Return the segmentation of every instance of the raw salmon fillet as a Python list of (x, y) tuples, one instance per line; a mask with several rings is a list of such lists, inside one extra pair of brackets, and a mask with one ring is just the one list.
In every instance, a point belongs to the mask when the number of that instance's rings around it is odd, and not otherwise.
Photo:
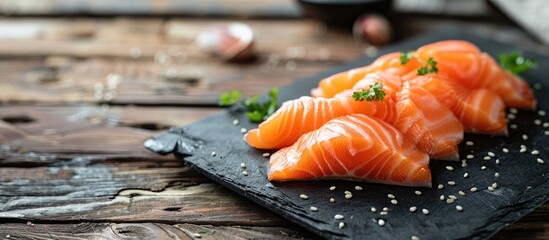
[(397, 185), (431, 187), (431, 174), (428, 167), (429, 159), (427, 154), (416, 149), (415, 145), (404, 136), (394, 127), (378, 119), (360, 114), (355, 114), (337, 118), (328, 122), (320, 128), (304, 135), (293, 145), (282, 149), (271, 156), (269, 174), (268, 178), (272, 181), (279, 181), (325, 179), (341, 179), (358, 180)]
[(505, 106), (503, 100), (492, 90), (482, 88), (478, 89), (470, 90), (453, 81), (441, 77), (435, 74), (430, 74), (423, 76), (417, 77), (409, 81), (410, 85), (414, 85), (423, 88), (434, 96), (444, 105), (450, 109), (463, 125), (466, 132), (470, 132), (497, 135), (508, 135), (507, 127), (505, 115)]
[(319, 128), (327, 122), (335, 118), (355, 113), (360, 113), (393, 121), (396, 117), (395, 103), (389, 98), (382, 101), (375, 101), (371, 102), (363, 101), (356, 101), (350, 97), (344, 98), (322, 98), (302, 97), (298, 99), (285, 102), (275, 113), (256, 128), (251, 130), (244, 136), (244, 140), (250, 145), (256, 148), (263, 149), (277, 149), (289, 146), (293, 144), (304, 134), (310, 132)]
[(363, 79), (367, 75), (382, 70), (389, 74), (397, 76), (402, 76), (411, 72), (415, 73), (416, 69), (420, 67), (424, 64), (412, 57), (407, 64), (403, 65), (400, 62), (400, 52), (394, 52), (381, 56), (371, 64), (367, 66), (353, 69), (333, 75), (320, 81), (318, 88), (311, 90), (311, 95), (315, 97), (325, 97), (327, 98), (332, 97), (344, 90), (352, 88), (356, 83)]
[(424, 46), (418, 49), (414, 54), (421, 61), (426, 62), (431, 56), (437, 63), (438, 75), (446, 77), (451, 80), (455, 80), (460, 84), (470, 89), (486, 88), (492, 90), (501, 97), (507, 107), (511, 107), (527, 109), (535, 109), (536, 105), (536, 101), (532, 91), (526, 82), (519, 77), (505, 71), (499, 65), (494, 59), (487, 54), (480, 51), (476, 46), (469, 42), (460, 40), (449, 40), (432, 43)]

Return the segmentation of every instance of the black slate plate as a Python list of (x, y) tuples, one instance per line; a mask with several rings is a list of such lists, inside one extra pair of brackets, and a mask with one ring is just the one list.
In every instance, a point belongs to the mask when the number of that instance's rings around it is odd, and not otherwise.
[[(433, 189), (426, 189), (342, 181), (324, 181), (277, 183), (271, 184), (267, 181), (268, 159), (263, 157), (262, 152), (249, 147), (242, 139), (241, 127), (250, 129), (256, 126), (247, 121), (240, 108), (232, 108), (201, 120), (186, 127), (175, 128), (144, 143), (147, 148), (161, 154), (174, 153), (192, 167), (212, 179), (240, 194), (323, 237), (330, 239), (409, 239), (414, 235), (424, 239), (482, 239), (490, 237), (507, 224), (516, 221), (547, 200), (549, 191), (549, 138), (545, 133), (549, 128), (534, 124), (536, 119), (549, 123), (549, 117), (539, 116), (536, 112), (520, 111), (510, 123), (519, 125), (517, 129), (510, 129), (510, 137), (494, 137), (470, 134), (466, 134), (464, 142), (460, 147), (460, 153), (463, 158), (472, 153), (475, 158), (467, 160), (468, 166), (462, 167), (460, 162), (432, 162), (430, 166), (433, 173)], [(380, 53), (413, 49), (430, 42), (445, 39), (465, 39), (473, 42), (492, 55), (517, 50), (521, 46), (511, 46), (493, 40), (467, 34), (463, 32), (446, 30), (427, 34), (383, 49)], [(526, 51), (526, 56), (536, 58), (540, 67), (524, 76), (536, 89), (535, 93), (539, 101), (539, 109), (549, 109), (549, 103), (547, 75), (549, 67), (549, 57)], [(365, 57), (317, 76), (306, 79), (280, 89), (282, 101), (308, 94), (321, 78), (334, 73), (370, 63), (373, 59)], [(452, 205), (438, 199), (440, 195), (455, 195), (457, 199)], [(398, 199), (398, 205), (392, 205), (387, 196), (390, 192)], [(242, 176), (241, 162), (247, 163), (248, 176)], [(497, 156), (489, 160), (483, 160), (490, 150)], [(344, 191), (352, 191), (354, 198), (344, 199)], [(381, 216), (380, 211), (385, 207), (390, 208), (387, 215)], [(498, 187), (492, 192), (486, 189), (496, 182)], [(376, 221), (381, 218), (387, 222), (381, 228)], [(345, 215), (343, 220), (334, 220), (335, 214)], [(232, 122), (236, 117), (242, 123), (235, 127)], [(529, 149), (524, 153), (519, 152), (521, 144)], [(534, 149), (540, 150), (537, 157), (529, 153)], [(300, 199), (300, 194), (308, 194), (309, 200)], [(475, 146), (468, 146), (464, 143), (469, 140), (473, 141)], [(414, 205), (419, 209), (413, 213), (408, 210)], [(447, 181), (456, 181), (456, 186), (448, 186)], [(353, 188), (358, 184), (365, 190), (358, 191)], [(317, 206), (318, 212), (311, 212), (310, 206)], [(457, 204), (465, 209), (460, 213), (456, 209)], [(423, 208), (431, 212), (427, 215), (420, 213)], [(538, 157), (545, 160), (545, 165), (536, 161)], [(415, 195), (414, 190), (421, 190), (422, 196)], [(508, 154), (502, 152), (503, 147), (510, 149)], [(337, 186), (336, 191), (330, 191), (329, 186)], [(527, 134), (528, 140), (522, 140), (522, 134)], [(476, 193), (469, 190), (473, 187), (479, 188)], [(446, 170), (446, 166), (453, 166), (453, 171)], [(339, 229), (339, 222), (344, 222), (345, 226)], [(457, 191), (464, 191), (466, 196), (459, 195)], [(335, 204), (330, 202), (329, 198), (336, 198)], [(377, 208), (376, 213), (371, 212), (371, 207)], [(495, 158), (500, 159), (500, 164), (496, 164)], [(444, 189), (436, 188), (443, 183)], [(468, 179), (462, 176), (468, 172)], [(501, 177), (495, 177), (496, 171)]]

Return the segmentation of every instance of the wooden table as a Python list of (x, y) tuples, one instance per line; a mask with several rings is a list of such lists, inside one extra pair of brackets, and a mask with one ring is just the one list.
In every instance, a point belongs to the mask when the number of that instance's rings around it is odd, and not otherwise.
[[(257, 61), (247, 64), (225, 64), (197, 51), (193, 43), (198, 31), (209, 24), (230, 21), (221, 19), (215, 20), (169, 18), (5, 18), (0, 20), (0, 238), (66, 239), (97, 238), (191, 239), (200, 236), (204, 239), (288, 239), (317, 238), (312, 234), (216, 184), (187, 167), (172, 156), (158, 156), (141, 147), (144, 140), (170, 127), (188, 124), (221, 109), (215, 107), (219, 93), (231, 89), (241, 89), (246, 96), (262, 93), (274, 86), (287, 84), (297, 79), (317, 73), (365, 54), (375, 54), (376, 48), (354, 40), (348, 33), (328, 28), (320, 23), (306, 19), (262, 20), (244, 19), (256, 32)], [(545, 204), (515, 224), (506, 227), (494, 239), (521, 238), (549, 238), (549, 204)], [(448, 21), (432, 21), (428, 19), (416, 19), (416, 26), (464, 25), (481, 34), (507, 36), (508, 41), (526, 45), (539, 51), (549, 52), (547, 47), (538, 46), (522, 33), (512, 28)], [(180, 74), (176, 78), (170, 77), (173, 72)]]

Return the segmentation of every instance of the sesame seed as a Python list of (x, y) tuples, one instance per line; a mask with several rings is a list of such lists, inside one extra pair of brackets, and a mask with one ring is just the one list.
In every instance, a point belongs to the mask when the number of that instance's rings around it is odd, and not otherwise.
[(544, 122), (543, 125), (543, 127), (547, 128), (548, 126), (549, 128), (549, 122)]
[(486, 160), (490, 160), (492, 158), (490, 156), (486, 156), (482, 159)]
[(214, 151), (212, 151), (211, 154), (211, 156), (215, 157), (216, 156), (216, 152)]
[(389, 212), (389, 208), (388, 207), (384, 207), (382, 210), (387, 212), (388, 210)]
[(234, 119), (232, 122), (232, 124), (236, 126), (237, 125), (239, 124), (239, 119)]
[(345, 219), (344, 218), (344, 216), (340, 214), (336, 214), (334, 217), (334, 219), (339, 220)]
[(543, 162), (545, 161), (540, 158), (537, 158), (537, 162), (541, 164), (545, 163)]
[(443, 189), (444, 187), (444, 185), (442, 184), (440, 184), (436, 187), (439, 189)]
[(549, 136), (549, 131), (545, 131), (544, 134), (544, 135)]
[(311, 205), (310, 210), (314, 212), (318, 211), (318, 208), (314, 206), (312, 206)]
[(507, 148), (503, 148), (502, 151), (502, 152), (507, 153), (509, 153), (509, 150)]
[(240, 166), (241, 168), (245, 168), (248, 166), (244, 163), (241, 163)]
[(517, 114), (518, 112), (519, 111), (515, 108), (510, 108), (509, 111), (510, 113)]
[(203, 236), (199, 233), (193, 233), (193, 237), (197, 238), (201, 238)]
[(474, 157), (474, 155), (470, 154), (469, 154), (465, 157), (468, 159), (473, 159)]
[(495, 187), (496, 189), (498, 185), (497, 184), (497, 183), (494, 183), (490, 186), (495, 189)]
[(383, 219), (379, 219), (378, 221), (378, 225), (380, 226), (384, 226), (385, 225), (385, 221)]
[(419, 196), (420, 195), (422, 195), (422, 192), (417, 190), (416, 189), (415, 194)]
[(463, 212), (463, 207), (459, 205), (456, 205), (456, 210), (461, 212), (462, 210)]
[(388, 214), (389, 213), (385, 211), (381, 211), (383, 212), (380, 212), (380, 215), (384, 216)]
[(456, 200), (458, 198), (454, 195), (449, 195), (448, 198)]
[(494, 191), (494, 188), (490, 186), (487, 188), (489, 191)]
[(329, 189), (329, 190), (333, 191), (337, 188), (335, 186), (331, 186)]
[(388, 194), (387, 197), (391, 199), (394, 199), (396, 197), (392, 194)]
[(240, 132), (242, 133), (246, 133), (247, 131), (247, 129), (245, 128), (241, 128)]
[(499, 171), (498, 173), (497, 171), (494, 175), (495, 177), (499, 177), (500, 175)]
[(299, 197), (304, 200), (307, 200), (308, 198), (308, 196), (304, 194), (300, 194), (300, 196)]
[(268, 158), (270, 155), (270, 153), (263, 153), (262, 156), (266, 158)]
[(429, 213), (429, 210), (427, 209), (422, 209), (422, 213), (426, 215), (430, 214)]
[(470, 175), (466, 172), (467, 173), (464, 173), (463, 177), (466, 178)]
[(345, 223), (344, 222), (340, 222), (338, 227), (341, 229), (345, 226)]
[(364, 189), (360, 186), (355, 186), (355, 190), (360, 191)]
[(248, 172), (247, 171), (243, 171), (242, 174), (242, 175), (247, 176), (248, 174)]
[(545, 116), (546, 114), (547, 113), (543, 110), (539, 110), (538, 113), (539, 116)]
[(465, 192), (461, 191), (459, 191), (458, 194), (462, 196), (465, 196), (466, 195)]
[(443, 195), (442, 194), (439, 198), (441, 201), (445, 200), (445, 196)]
[(398, 203), (399, 202), (395, 199), (392, 199), (391, 202), (392, 204), (397, 205)]
[(346, 194), (345, 197), (346, 199), (350, 199), (354, 196), (351, 194)]
[(415, 206), (413, 206), (409, 208), (410, 213), (411, 212), (415, 212), (417, 209), (417, 207)]
[(374, 207), (371, 207), (371, 212), (375, 212), (374, 213), (378, 210)]
[(474, 144), (475, 143), (471, 141), (467, 141), (466, 144), (468, 146), (473, 146)]
[(500, 164), (500, 160), (498, 159), (496, 159), (495, 163), (499, 165)]
[(473, 187), (469, 190), (472, 192), (475, 192), (479, 189), (477, 187)]
[(455, 200), (451, 198), (449, 198), (445, 201), (449, 204), (450, 204), (454, 203)]
[(335, 199), (334, 198), (330, 198), (330, 200), (329, 201), (333, 203), (334, 201), (335, 203)]
[(526, 141), (527, 139), (528, 141), (528, 135), (524, 134), (522, 135), (522, 139)]
[(542, 121), (538, 119), (535, 119), (534, 122), (535, 125), (541, 125), (542, 123)]
[(448, 185), (452, 186), (456, 185), (455, 181), (448, 181)]
[(349, 194), (353, 194), (349, 191), (344, 191), (345, 196), (346, 195)]
[(515, 119), (516, 117), (514, 114), (510, 113), (507, 115), (508, 119)]
[(538, 150), (534, 150), (530, 153), (533, 155), (539, 155), (539, 151)]
[(414, 236), (411, 236), (411, 240), (420, 240), (420, 238), (416, 236), (412, 235)]
[(513, 129), (517, 129), (518, 127), (518, 125), (516, 124), (510, 124), (510, 128)]
[(494, 157), (495, 157), (495, 154), (494, 153), (490, 151), (491, 152), (486, 153), (489, 155), (487, 156)]
[(467, 162), (463, 161), (465, 162), (462, 162), (462, 165), (460, 166), (465, 167), (467, 166)]
[(481, 166), (481, 170), (485, 170), (486, 168), (486, 166)]
[(450, 171), (453, 171), (455, 169), (451, 166), (446, 166), (446, 169)]

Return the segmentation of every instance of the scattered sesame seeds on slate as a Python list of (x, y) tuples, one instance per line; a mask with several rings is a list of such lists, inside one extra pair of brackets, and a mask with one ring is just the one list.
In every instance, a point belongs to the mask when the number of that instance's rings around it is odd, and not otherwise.
[(459, 191), (458, 194), (462, 196), (465, 196), (466, 195), (464, 191)]
[(399, 202), (395, 199), (392, 199), (391, 202), (392, 204), (397, 205), (398, 203)]
[(389, 208), (387, 207), (385, 207), (381, 210), (388, 212), (389, 210)]
[(508, 148), (504, 148), (503, 147), (502, 152), (506, 153), (510, 153), (509, 152)]
[(415, 194), (419, 196), (420, 195), (422, 195), (422, 192), (418, 190), (417, 191), (416, 189)]
[(464, 173), (463, 177), (466, 178), (468, 178), (469, 174), (467, 173), (468, 172)]
[(493, 152), (489, 151), (487, 154), (489, 155), (487, 156), (494, 157), (495, 157), (495, 154)]
[(499, 177), (500, 175), (499, 171), (498, 173), (497, 171), (494, 175), (495, 177)]
[(456, 184), (456, 182), (454, 181), (448, 181), (448, 185), (453, 186), (457, 185)]
[(528, 135), (527, 134), (523, 134), (522, 137), (522, 139), (526, 141), (527, 139), (528, 141)]
[(467, 141), (466, 144), (468, 146), (473, 146), (474, 144), (474, 142), (472, 141)]
[(216, 152), (214, 151), (212, 151), (211, 154), (212, 157), (215, 157), (216, 156)]
[(270, 153), (263, 153), (262, 156), (266, 158), (268, 158), (270, 155)]
[(509, 128), (510, 127), (512, 129), (517, 129), (518, 127), (518, 125), (516, 124), (510, 124)]
[(477, 187), (473, 187), (469, 190), (472, 192), (475, 192), (479, 189)]
[(455, 169), (451, 166), (446, 166), (446, 169), (450, 171), (453, 171)]
[(378, 225), (380, 226), (384, 226), (385, 225), (385, 221), (383, 219), (379, 219), (378, 221)]
[(436, 187), (439, 189), (443, 189), (444, 187), (444, 185), (442, 184), (440, 184)]
[(442, 195), (438, 198), (442, 201), (446, 200), (445, 199), (445, 196), (443, 195)]
[(450, 204), (454, 203), (455, 200), (451, 198), (446, 199), (446, 201), (449, 205)]
[(463, 207), (459, 205), (456, 205), (456, 210), (461, 212), (462, 210), (463, 212)]
[(244, 134), (245, 133), (247, 132), (247, 129), (245, 128), (241, 128), (240, 132)]
[(470, 154), (469, 154), (465, 157), (468, 159), (473, 159), (474, 157), (474, 155)]
[(538, 119), (535, 119), (534, 122), (535, 125), (541, 125), (542, 123), (542, 121)]
[(371, 212), (375, 213), (376, 211), (377, 213), (377, 209), (375, 207), (371, 207)]
[(333, 203), (334, 201), (335, 203), (335, 199), (334, 198), (330, 198), (330, 200), (329, 201)]
[(331, 186), (329, 189), (329, 190), (333, 191), (337, 188), (335, 186)]
[(491, 160), (491, 157), (490, 156), (486, 156), (482, 159), (487, 160)]
[(242, 168), (246, 168), (247, 166), (244, 162), (240, 164), (241, 169)]
[(339, 220), (345, 219), (344, 218), (344, 216), (340, 214), (336, 214), (334, 217), (334, 219)]
[(539, 116), (546, 116), (546, 111), (542, 110), (540, 110), (537, 112)]
[(340, 222), (338, 227), (341, 229), (345, 226), (345, 223), (344, 222)]
[(299, 198), (300, 197), (302, 199), (307, 200), (308, 198), (308, 196), (304, 194), (300, 194)]
[(234, 119), (232, 122), (232, 124), (236, 126), (237, 125), (239, 124), (239, 119)]
[(379, 213), (381, 214), (380, 215), (384, 216), (388, 214), (388, 212), (387, 211), (383, 211)]
[(545, 161), (540, 158), (537, 158), (537, 162), (541, 164), (545, 163), (543, 162)]
[(247, 176), (248, 174), (248, 172), (247, 171), (243, 171), (242, 174), (242, 175)]
[(482, 170), (486, 170), (488, 168), (485, 166), (481, 166), (480, 170), (481, 169)]
[(310, 210), (314, 212), (318, 211), (318, 208), (314, 206), (312, 206), (311, 205)]
[(423, 210), (422, 208), (422, 213), (426, 215), (430, 214), (429, 213), (429, 210), (424, 208)]
[(530, 153), (533, 155), (539, 155), (539, 151), (538, 150), (534, 150)]
[(509, 112), (515, 114), (519, 113), (517, 112), (519, 111), (515, 108), (509, 108)]
[(412, 237), (411, 235), (411, 240), (420, 240), (420, 238), (414, 235)]
[(415, 206), (413, 206), (409, 208), (410, 213), (411, 212), (415, 212), (417, 209), (417, 207)]
[(355, 186), (355, 190), (360, 191), (364, 189), (360, 186)]

